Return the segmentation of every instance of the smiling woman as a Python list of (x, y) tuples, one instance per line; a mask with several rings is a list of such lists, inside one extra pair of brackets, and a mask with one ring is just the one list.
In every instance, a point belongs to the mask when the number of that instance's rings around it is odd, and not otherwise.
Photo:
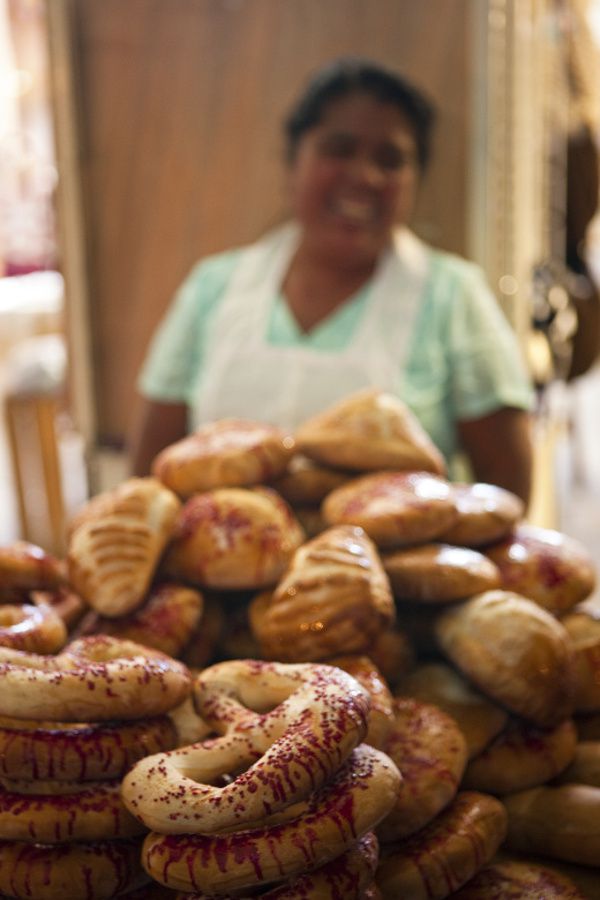
[(252, 245), (208, 258), (192, 269), (154, 339), (139, 382), (146, 403), (131, 446), (134, 472), (144, 474), (158, 452), (204, 422), (226, 417), (244, 417), (291, 428), (355, 390), (369, 386), (392, 392), (406, 401), (449, 461), (461, 450), (468, 455), (476, 478), (503, 486), (527, 499), (530, 480), (529, 406), (532, 396), (513, 334), (479, 269), (461, 258), (429, 248), (408, 229), (429, 149), (434, 112), (428, 101), (402, 77), (367, 60), (349, 59), (336, 62), (317, 74), (286, 121), (288, 181), (292, 220)]

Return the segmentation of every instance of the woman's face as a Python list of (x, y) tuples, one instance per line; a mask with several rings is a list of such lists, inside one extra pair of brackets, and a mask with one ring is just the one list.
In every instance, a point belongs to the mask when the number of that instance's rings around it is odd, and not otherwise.
[(333, 102), (326, 109), (320, 122), (304, 134), (299, 143), (291, 166), (289, 183), (293, 213), (303, 227), (304, 246), (343, 264), (373, 262), (388, 243), (393, 226), (407, 222), (412, 214), (419, 177), (419, 169), (414, 131), (407, 117), (393, 104), (380, 101), (368, 93), (353, 93)]

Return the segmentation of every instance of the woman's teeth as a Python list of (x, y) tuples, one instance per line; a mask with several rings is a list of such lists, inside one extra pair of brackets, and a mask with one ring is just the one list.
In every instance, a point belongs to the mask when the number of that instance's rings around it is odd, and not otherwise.
[(361, 224), (372, 223), (375, 219), (375, 210), (372, 203), (344, 198), (336, 201), (333, 207), (334, 213), (352, 223)]

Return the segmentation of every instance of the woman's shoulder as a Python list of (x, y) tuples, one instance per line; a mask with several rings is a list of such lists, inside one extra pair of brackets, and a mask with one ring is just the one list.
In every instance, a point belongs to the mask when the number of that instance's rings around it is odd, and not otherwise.
[(431, 260), (431, 271), (433, 276), (440, 279), (448, 279), (458, 283), (469, 284), (475, 282), (485, 282), (486, 278), (482, 266), (456, 253), (435, 248), (430, 248)]
[(190, 269), (185, 279), (185, 284), (206, 286), (224, 287), (235, 267), (244, 248), (236, 247), (230, 249), (205, 256), (196, 261)]

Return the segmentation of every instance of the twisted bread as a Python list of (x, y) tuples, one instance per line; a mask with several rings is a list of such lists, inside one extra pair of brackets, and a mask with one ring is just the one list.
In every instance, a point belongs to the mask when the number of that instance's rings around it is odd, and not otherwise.
[(75, 641), (56, 657), (45, 657), (0, 647), (0, 674), (3, 684), (0, 700), (0, 715), (18, 718), (81, 722), (140, 719), (164, 713), (182, 701), (190, 689), (190, 676), (185, 666), (156, 651), (151, 651), (139, 645), (106, 636), (93, 636)]
[(176, 747), (175, 729), (169, 718), (163, 716), (133, 722), (80, 723), (66, 723), (28, 720), (0, 717), (0, 775), (11, 779), (79, 781), (109, 780), (121, 777), (133, 763), (144, 756)]
[(63, 621), (55, 611), (48, 605), (8, 605), (0, 606), (0, 646), (36, 653), (45, 654), (55, 653), (63, 647), (67, 639), (67, 630)]
[[(249, 827), (271, 814), (305, 798), (335, 772), (366, 733), (369, 696), (352, 677), (334, 667), (305, 664), (287, 665), (247, 660), (222, 663), (203, 671), (193, 687), (197, 710), (208, 726), (223, 737), (145, 758), (136, 764), (122, 782), (125, 806), (148, 827), (164, 834), (210, 833), (232, 827)], [(242, 772), (222, 787), (213, 786), (218, 775)], [(256, 709), (272, 710), (262, 715)]]
[(160, 883), (175, 889), (225, 895), (231, 892), (292, 878), (337, 858), (369, 831), (386, 815), (394, 801), (400, 784), (400, 774), (390, 759), (364, 743), (354, 751), (335, 777), (312, 795), (301, 812), (289, 821), (271, 824), (267, 820), (264, 825), (232, 833), (211, 835), (160, 835), (153, 832), (145, 839), (142, 852), (142, 863), (149, 875)]

